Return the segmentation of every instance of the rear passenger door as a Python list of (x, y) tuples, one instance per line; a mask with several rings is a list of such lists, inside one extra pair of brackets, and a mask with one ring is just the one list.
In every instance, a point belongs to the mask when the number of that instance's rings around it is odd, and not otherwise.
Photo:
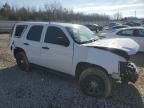
[(45, 38), (44, 38), (42, 46), (42, 53), (41, 51), (42, 63), (43, 61), (42, 65), (49, 68), (63, 72), (67, 73), (71, 73), (72, 66), (73, 52), (73, 44), (74, 43), (70, 42), (70, 38), (68, 38), (68, 35), (64, 29), (59, 27), (53, 26), (48, 26), (48, 28), (46, 30)]
[(24, 48), (26, 52), (26, 54), (30, 63), (39, 64), (41, 63), (39, 62), (41, 57), (40, 55), (41, 53), (40, 49), (41, 51), (41, 38), (43, 34), (43, 30), (44, 26), (42, 25), (33, 25), (31, 26), (30, 26), (29, 30), (26, 36), (23, 44), (24, 46)]

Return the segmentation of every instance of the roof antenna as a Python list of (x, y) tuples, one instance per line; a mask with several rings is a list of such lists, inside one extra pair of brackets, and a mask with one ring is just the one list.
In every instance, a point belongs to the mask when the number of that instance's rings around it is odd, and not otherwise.
[(49, 24), (51, 24), (50, 17), (48, 20)]
[(50, 24), (51, 24), (50, 20), (49, 23)]
[(135, 17), (136, 19), (136, 14), (137, 14), (135, 9)]

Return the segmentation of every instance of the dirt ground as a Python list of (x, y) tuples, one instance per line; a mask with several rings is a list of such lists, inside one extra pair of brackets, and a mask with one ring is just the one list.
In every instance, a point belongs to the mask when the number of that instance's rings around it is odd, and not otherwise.
[(65, 77), (53, 74), (52, 72), (35, 69), (31, 72), (29, 73), (19, 70), (15, 62), (15, 60), (8, 52), (8, 34), (0, 34), (0, 108), (144, 108), (144, 54), (140, 53), (132, 57), (131, 60), (136, 63), (136, 64), (139, 68), (139, 78), (135, 85), (130, 83), (127, 85), (123, 85), (119, 83), (116, 83), (113, 88), (112, 95), (110, 98), (106, 99), (98, 99), (94, 97), (89, 97), (82, 94), (79, 90), (78, 82), (74, 79), (69, 77)]

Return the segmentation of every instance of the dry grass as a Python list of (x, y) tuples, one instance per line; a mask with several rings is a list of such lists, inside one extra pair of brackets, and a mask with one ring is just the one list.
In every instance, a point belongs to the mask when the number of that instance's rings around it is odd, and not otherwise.
[(0, 37), (0, 68), (2, 68), (14, 65), (15, 63), (15, 62), (14, 58), (10, 55), (8, 47), (8, 41), (9, 37), (8, 39), (9, 35), (7, 34), (1, 34)]

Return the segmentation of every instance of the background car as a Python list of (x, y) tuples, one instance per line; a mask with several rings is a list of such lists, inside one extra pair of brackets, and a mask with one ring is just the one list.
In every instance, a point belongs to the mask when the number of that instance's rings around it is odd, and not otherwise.
[(96, 26), (97, 26), (98, 30), (101, 31), (103, 30), (103, 26), (102, 26), (98, 24), (92, 24)]
[(96, 33), (98, 33), (98, 32), (103, 30), (103, 27), (97, 24), (86, 24), (85, 26), (87, 27), (92, 31)]
[(130, 38), (134, 40), (140, 45), (140, 49), (139, 50), (140, 52), (144, 52), (144, 27), (127, 27), (129, 28), (125, 28), (119, 29), (113, 32), (102, 33), (101, 32), (100, 37), (105, 38)]
[(140, 25), (142, 24), (138, 23), (132, 21), (130, 22), (125, 23), (122, 25), (126, 25), (134, 27), (135, 26), (142, 26)]
[(114, 26), (123, 25), (121, 23), (113, 22), (111, 24), (110, 22), (107, 26), (108, 29), (114, 27)]
[(126, 28), (130, 26), (124, 25), (116, 25), (118, 26), (114, 26), (110, 28), (104, 30), (103, 32), (114, 32), (116, 30), (122, 28)]

